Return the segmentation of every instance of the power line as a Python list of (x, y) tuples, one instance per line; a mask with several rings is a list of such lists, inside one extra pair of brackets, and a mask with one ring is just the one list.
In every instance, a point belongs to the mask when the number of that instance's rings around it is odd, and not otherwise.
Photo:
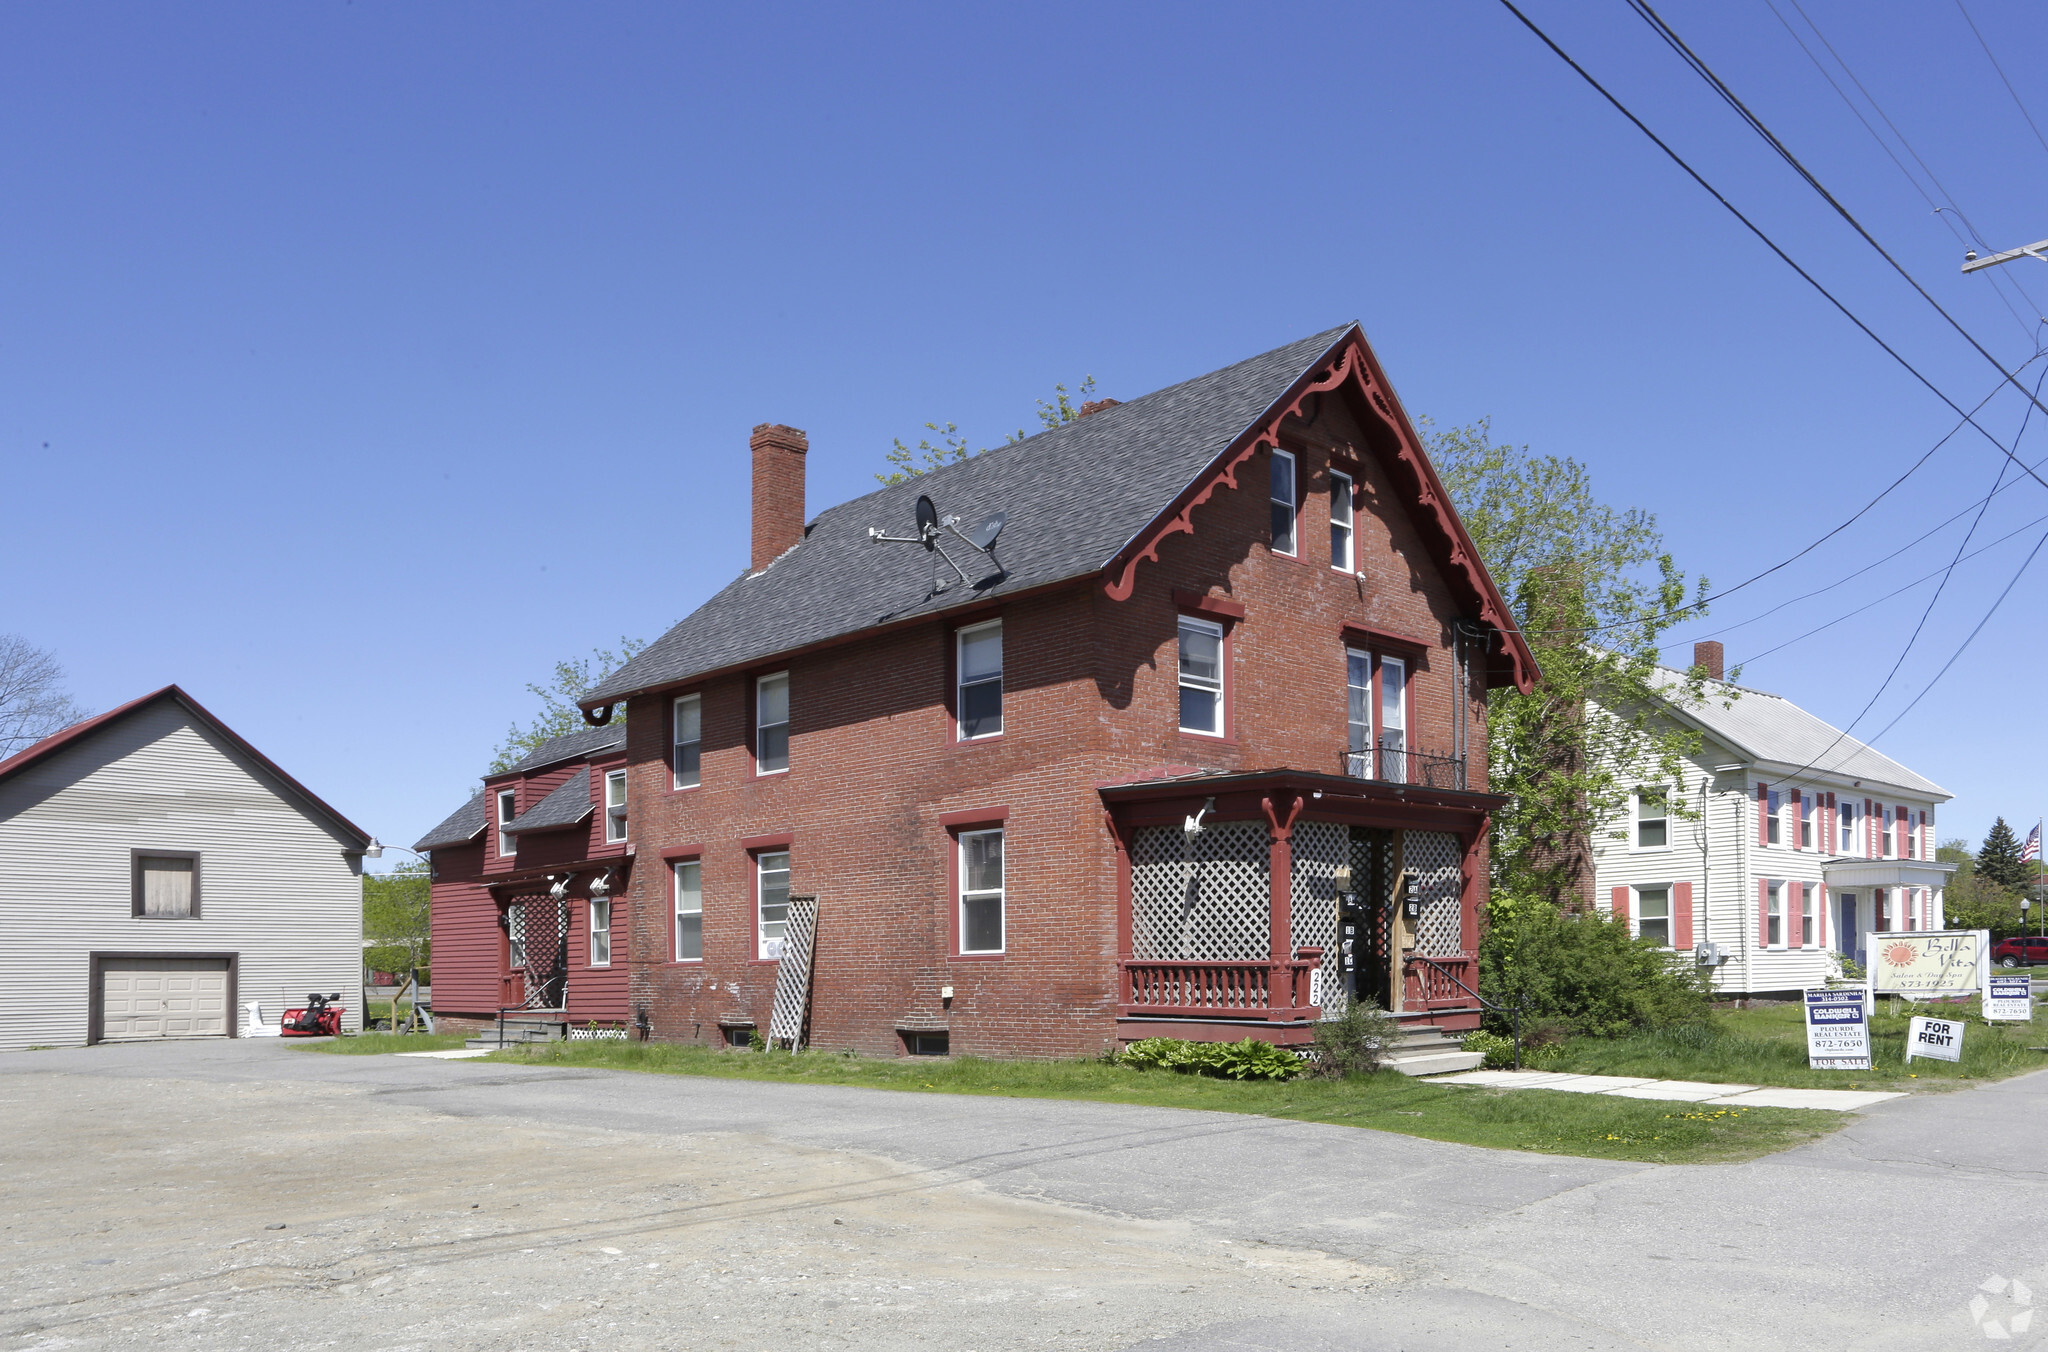
[[(1645, 0), (1626, 0), (1629, 5), (1724, 99), (1846, 223), (1904, 279), (1943, 319), (2014, 387), (2027, 393), (2014, 376), (1891, 255), (1860, 222), (1791, 152), (1785, 145), (1682, 40)], [(1932, 389), (1936, 388), (1908, 364), (1908, 368)], [(1904, 360), (1887, 345), (1886, 350), (1904, 364)], [(1986, 432), (1987, 439), (2006, 449)], [(2006, 457), (2018, 463), (2009, 450)], [(2048, 481), (2035, 476), (2047, 488)], [(1510, 0), (1501, 1), (1513, 10)]]
[(1961, 0), (1957, 0), (1957, 6), (2004, 85), (2044, 151), (2048, 151), (2048, 136), (2044, 136), (2041, 129), (2025, 106), (2016, 90), (1998, 62), (1989, 45)]

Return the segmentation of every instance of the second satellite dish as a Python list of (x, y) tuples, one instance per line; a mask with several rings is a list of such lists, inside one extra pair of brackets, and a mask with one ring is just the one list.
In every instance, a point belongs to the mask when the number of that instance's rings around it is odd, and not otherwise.
[[(962, 583), (980, 589), (1001, 580), (1006, 574), (993, 554), (993, 545), (1008, 519), (1006, 512), (998, 511), (988, 516), (970, 530), (962, 530), (958, 517), (941, 515), (928, 496), (920, 494), (915, 502), (916, 534), (909, 537), (892, 536), (878, 528), (870, 528), (867, 535), (874, 541), (922, 544), (926, 551), (938, 554)], [(980, 579), (972, 579), (946, 549), (943, 538), (947, 532), (985, 557), (992, 570)], [(942, 592), (954, 585), (953, 579), (943, 576), (935, 559), (932, 593)]]

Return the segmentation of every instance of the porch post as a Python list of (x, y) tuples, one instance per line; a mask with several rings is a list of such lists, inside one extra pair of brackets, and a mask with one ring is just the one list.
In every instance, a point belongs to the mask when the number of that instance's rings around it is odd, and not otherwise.
[(1269, 823), (1269, 940), (1268, 1021), (1295, 1017), (1292, 974), (1291, 895), (1292, 873), (1291, 831), (1303, 804), (1299, 795), (1284, 795), (1285, 815), (1281, 815), (1272, 796), (1262, 798), (1262, 809)]
[(1116, 872), (1117, 902), (1117, 958), (1114, 975), (1115, 987), (1115, 1004), (1119, 1015), (1124, 1014), (1131, 999), (1129, 965), (1134, 953), (1133, 879), (1128, 844), (1113, 811), (1104, 809), (1104, 818), (1114, 849), (1113, 866)]

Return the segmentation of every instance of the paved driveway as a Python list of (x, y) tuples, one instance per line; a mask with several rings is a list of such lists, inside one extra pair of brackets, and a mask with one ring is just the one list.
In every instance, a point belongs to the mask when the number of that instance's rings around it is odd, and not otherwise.
[[(1748, 1165), (1655, 1167), (1494, 1152), (1346, 1128), (1220, 1114), (315, 1053), (250, 1040), (13, 1054), (0, 1062), (0, 1243), (7, 1245), (0, 1347), (644, 1348), (836, 1347), (1249, 1349), (1654, 1348), (1938, 1349), (1987, 1343), (1968, 1303), (1994, 1275), (2048, 1292), (2047, 1075), (1882, 1105), (1828, 1140)], [(2025, 1309), (2012, 1287), (1986, 1294), (1983, 1318), (2008, 1321)], [(2048, 1344), (2048, 1315), (2003, 1345)]]

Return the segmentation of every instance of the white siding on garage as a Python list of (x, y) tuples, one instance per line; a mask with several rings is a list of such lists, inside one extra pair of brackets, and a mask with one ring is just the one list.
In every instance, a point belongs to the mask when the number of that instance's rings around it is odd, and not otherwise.
[[(0, 782), (0, 1049), (83, 1044), (88, 1034), (91, 954), (238, 954), (238, 1003), (260, 1000), (267, 1020), (314, 990), (345, 992), (348, 1027), (360, 1026), (361, 890), (358, 858), (345, 852), (353, 842), (175, 700), (167, 697), (133, 711)], [(188, 920), (132, 916), (132, 851), (196, 852), (200, 916)]]

